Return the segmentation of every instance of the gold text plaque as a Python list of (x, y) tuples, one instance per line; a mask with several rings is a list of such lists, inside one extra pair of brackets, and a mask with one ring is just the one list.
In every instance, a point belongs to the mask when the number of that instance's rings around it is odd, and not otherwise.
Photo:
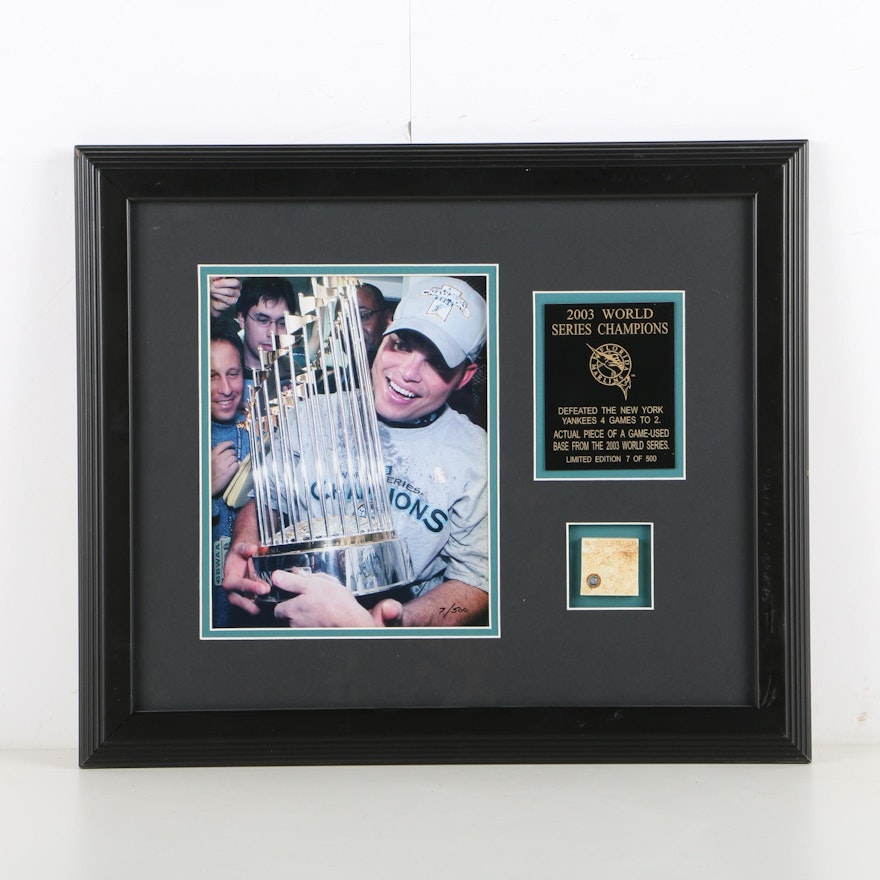
[(684, 291), (535, 291), (534, 295), (535, 365), (535, 475), (537, 479), (684, 479)]

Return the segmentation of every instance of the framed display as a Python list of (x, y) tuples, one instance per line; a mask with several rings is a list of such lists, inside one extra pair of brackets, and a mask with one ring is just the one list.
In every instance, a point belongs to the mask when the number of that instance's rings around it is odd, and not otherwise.
[(806, 142), (278, 147), (78, 147), (76, 153), (78, 319), (81, 765), (85, 767), (247, 764), (739, 761), (807, 762), (810, 757), (808, 628), (806, 374)]

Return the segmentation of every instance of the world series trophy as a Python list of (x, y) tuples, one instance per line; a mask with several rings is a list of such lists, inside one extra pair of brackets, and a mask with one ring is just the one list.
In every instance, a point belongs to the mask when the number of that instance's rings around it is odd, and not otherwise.
[[(360, 322), (356, 278), (330, 276), (312, 280), (312, 296), (299, 294), (299, 314), (285, 314), (285, 332), (275, 336), (275, 350), (260, 352), (261, 368), (254, 371), (254, 385), (248, 407), (247, 422), (250, 433), (253, 487), (261, 547), (253, 559), (257, 574), (269, 583), (275, 570), (332, 574), (358, 598), (371, 596), (412, 581), (414, 573), (406, 546), (394, 531), (367, 354)], [(273, 586), (269, 596), (256, 597), (259, 603), (274, 604), (292, 596)]]

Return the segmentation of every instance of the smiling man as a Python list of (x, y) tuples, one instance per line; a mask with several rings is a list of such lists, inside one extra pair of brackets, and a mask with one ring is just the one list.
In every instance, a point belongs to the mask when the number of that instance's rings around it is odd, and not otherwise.
[[(216, 627), (232, 626), (236, 616), (235, 609), (230, 608), (226, 592), (221, 588), (224, 564), (237, 511), (227, 504), (223, 497), (224, 491), (238, 470), (241, 462), (249, 453), (249, 436), (240, 423), (242, 417), (241, 408), (245, 385), (242, 342), (237, 335), (216, 330), (211, 336), (210, 347), (211, 477), (212, 512), (212, 621)], [(239, 611), (238, 618), (244, 617)]]
[[(472, 380), (487, 331), (486, 305), (479, 293), (462, 280), (449, 277), (413, 278), (378, 349), (372, 368), (372, 380), (395, 532), (407, 543), (416, 576), (413, 582), (366, 611), (346, 588), (329, 575), (275, 572), (274, 583), (292, 596), (275, 607), (275, 618), (297, 627), (450, 626), (485, 623), (489, 589), (487, 447), (485, 431), (448, 405), (449, 396)], [(245, 507), (236, 522), (232, 549), (227, 557), (224, 587), (230, 591), (230, 603), (254, 615), (260, 612), (252, 597), (270, 591), (267, 585), (255, 577), (251, 558), (257, 551), (256, 513), (252, 502)]]

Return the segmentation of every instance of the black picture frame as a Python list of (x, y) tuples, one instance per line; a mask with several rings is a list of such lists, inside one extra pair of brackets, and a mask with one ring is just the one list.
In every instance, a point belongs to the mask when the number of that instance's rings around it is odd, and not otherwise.
[[(75, 150), (78, 319), (80, 622), (80, 765), (86, 767), (206, 765), (569, 762), (805, 762), (810, 761), (806, 378), (807, 142), (794, 140), (704, 143), (339, 146), (81, 146)], [(218, 212), (236, 201), (337, 203), (380, 197), (390, 205), (434, 200), (479, 205), (538, 199), (545, 209), (583, 202), (740, 199), (748, 206), (749, 276), (750, 372), (739, 377), (751, 410), (745, 433), (750, 465), (748, 526), (740, 537), (749, 551), (741, 590), (749, 596), (751, 668), (748, 699), (743, 705), (631, 705), (608, 698), (599, 705), (516, 705), (414, 706), (292, 708), (147, 710), (140, 708), (136, 662), (135, 544), (138, 532), (132, 502), (137, 465), (131, 428), (138, 397), (131, 370), (131, 346), (140, 329), (132, 320), (133, 208), (144, 202), (218, 204)], [(503, 603), (514, 602), (520, 587), (516, 572), (502, 567)], [(517, 429), (530, 439), (532, 425), (515, 426), (502, 397), (500, 434)], [(500, 263), (501, 371), (504, 376), (504, 263)], [(542, 240), (538, 229), (531, 244), (540, 255)], [(500, 541), (504, 557), (505, 523), (502, 518)], [(683, 548), (691, 537), (677, 536)]]

